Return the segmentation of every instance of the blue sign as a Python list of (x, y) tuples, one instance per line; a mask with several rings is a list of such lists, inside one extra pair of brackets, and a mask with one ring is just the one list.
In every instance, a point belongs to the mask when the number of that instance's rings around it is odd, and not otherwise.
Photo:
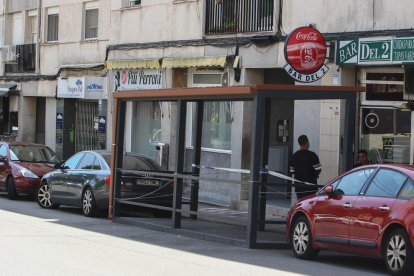
[(104, 116), (99, 116), (98, 125), (98, 133), (101, 134), (105, 134), (106, 132), (106, 117)]
[(61, 129), (59, 130), (63, 129), (63, 113), (57, 113), (56, 118), (56, 128), (57, 130)]

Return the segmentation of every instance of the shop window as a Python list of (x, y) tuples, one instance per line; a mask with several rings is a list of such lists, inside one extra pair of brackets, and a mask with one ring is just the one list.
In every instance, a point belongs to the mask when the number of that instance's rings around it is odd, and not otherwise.
[[(223, 102), (205, 102), (204, 105), (203, 124), (202, 129), (202, 147), (205, 149), (231, 151), (231, 129), (233, 117), (233, 102), (227, 101)], [(227, 73), (216, 71), (194, 71), (191, 75), (191, 81), (192, 87), (208, 87), (221, 86), (229, 80), (225, 79), (228, 77)], [(193, 111), (187, 113), (191, 116), (187, 116), (187, 129), (192, 129), (192, 119), (195, 115), (195, 104), (189, 104), (189, 110)], [(193, 137), (191, 131), (188, 130), (186, 139), (187, 141), (187, 146), (193, 146), (195, 137)]]
[(368, 150), (370, 159), (376, 163), (389, 163), (408, 164), (410, 160), (410, 145), (411, 123), (411, 112), (395, 108), (385, 107), (377, 107), (373, 108), (369, 107), (362, 107), (361, 147)]
[(47, 41), (50, 42), (58, 41), (59, 21), (59, 10), (56, 8), (49, 8), (48, 10), (47, 23)]
[(99, 10), (96, 3), (87, 3), (85, 9), (85, 22), (84, 27), (85, 25), (84, 34), (84, 38), (87, 39), (94, 39), (98, 38), (98, 24)]
[(366, 84), (366, 100), (385, 101), (403, 101), (404, 79), (404, 74), (400, 73), (366, 73), (366, 81), (364, 81)]

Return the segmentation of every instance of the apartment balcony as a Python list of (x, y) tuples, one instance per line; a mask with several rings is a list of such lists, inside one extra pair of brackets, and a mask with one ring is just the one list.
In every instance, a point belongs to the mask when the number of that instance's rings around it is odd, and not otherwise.
[(246, 33), (269, 32), (274, 30), (274, 0), (207, 0), (206, 9), (206, 18), (205, 31), (206, 35), (218, 35), (240, 33)]
[(5, 73), (27, 73), (34, 72), (36, 68), (36, 44), (25, 44), (23, 45), (19, 45), (9, 46), (4, 48)]

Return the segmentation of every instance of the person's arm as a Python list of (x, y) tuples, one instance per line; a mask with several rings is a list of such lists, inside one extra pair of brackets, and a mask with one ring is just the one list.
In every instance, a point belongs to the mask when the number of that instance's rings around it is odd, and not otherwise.
[(321, 166), (319, 158), (315, 153), (314, 155), (312, 165), (313, 168), (317, 177), (319, 177), (319, 176), (321, 172)]

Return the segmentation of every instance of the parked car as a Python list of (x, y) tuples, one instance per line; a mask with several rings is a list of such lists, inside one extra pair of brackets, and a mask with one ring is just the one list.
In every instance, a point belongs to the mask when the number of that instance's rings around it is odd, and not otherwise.
[(340, 176), (329, 183), (317, 193), (300, 200), (291, 208), (287, 218), (287, 240), (291, 243), (294, 255), (302, 259), (310, 259), (316, 257), (320, 249), (326, 249), (381, 258), (385, 260), (386, 267), (392, 275), (414, 275), (414, 254), (413, 250), (414, 238), (414, 168), (409, 166), (391, 165), (370, 165), (355, 169)]
[(9, 199), (14, 199), (21, 193), (27, 194), (34, 196), (42, 178), (44, 174), (55, 170), (55, 166), (61, 162), (55, 153), (51, 149), (46, 146), (37, 144), (18, 142), (0, 142), (0, 190), (7, 192)]
[[(60, 169), (47, 174), (43, 177), (36, 196), (38, 204), (43, 208), (56, 208), (60, 205), (68, 205), (82, 208), (82, 211), (85, 216), (93, 216), (100, 210), (108, 209), (109, 203), (109, 196), (111, 152), (107, 151), (83, 151), (74, 155), (63, 164)], [(162, 179), (154, 177), (138, 175), (133, 173), (123, 173), (121, 185), (121, 193), (122, 198), (137, 202), (166, 206), (172, 206), (173, 182), (168, 179)], [(123, 157), (123, 170), (156, 171), (161, 171), (160, 166), (151, 159), (142, 155), (130, 153), (125, 153)]]

